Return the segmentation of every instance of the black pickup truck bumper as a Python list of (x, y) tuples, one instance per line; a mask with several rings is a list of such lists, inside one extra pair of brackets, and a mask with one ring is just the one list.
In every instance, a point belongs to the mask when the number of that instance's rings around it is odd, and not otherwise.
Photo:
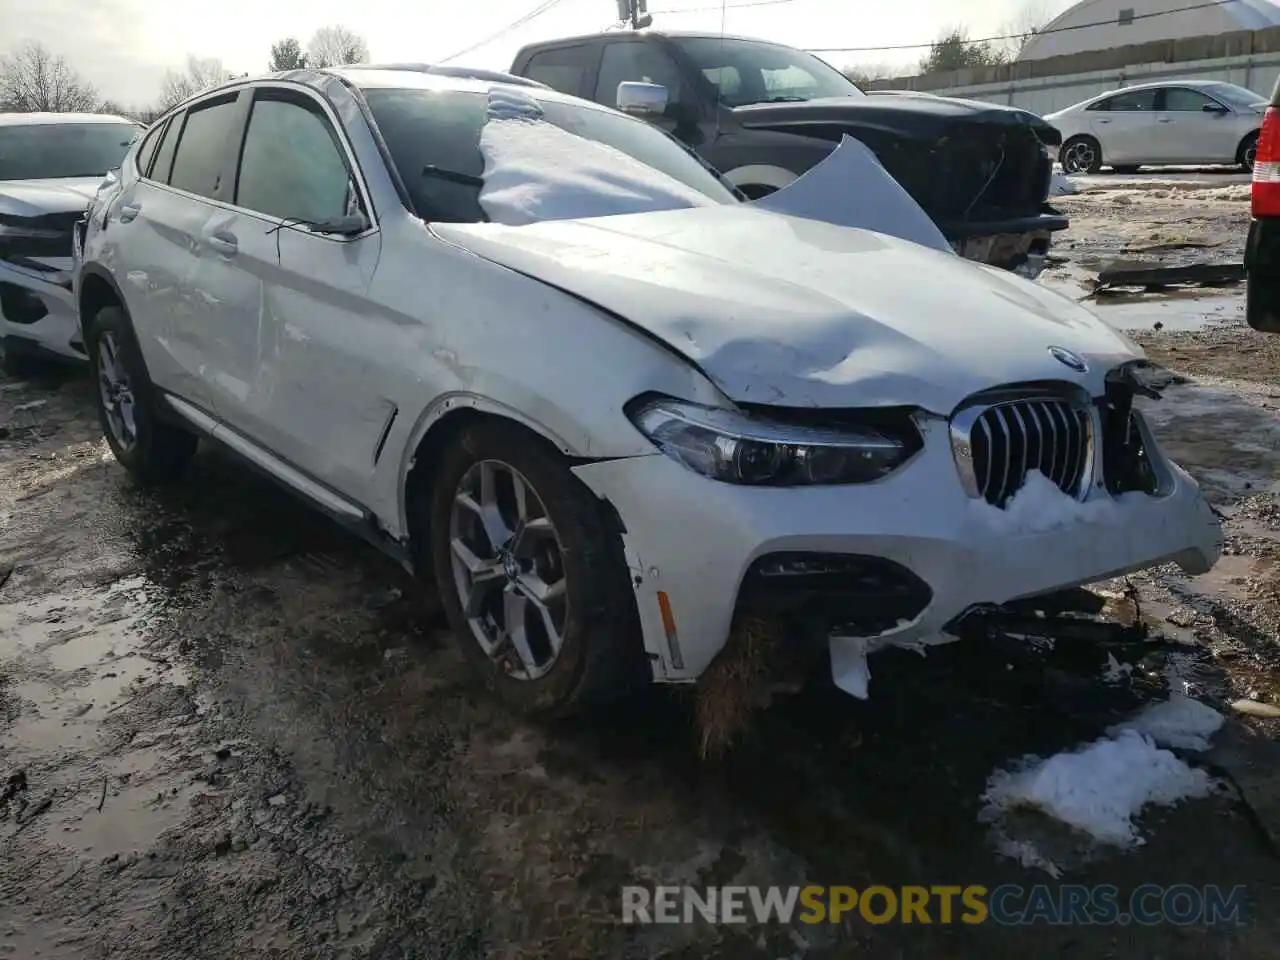
[(1066, 229), (1069, 225), (1068, 219), (1054, 211), (1033, 216), (982, 222), (940, 223), (939, 227), (955, 251), (965, 258), (1015, 272), (1033, 280), (1044, 268), (1053, 233)]

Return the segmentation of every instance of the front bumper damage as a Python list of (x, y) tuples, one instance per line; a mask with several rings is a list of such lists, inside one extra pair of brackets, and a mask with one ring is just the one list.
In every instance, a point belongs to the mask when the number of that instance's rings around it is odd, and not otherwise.
[(1158, 453), (1147, 432), (1147, 448), (1163, 479), (1158, 494), (1126, 493), (1114, 501), (1103, 483), (1090, 484), (1085, 504), (1109, 505), (1053, 530), (1011, 531), (1004, 512), (965, 491), (956, 465), (947, 421), (924, 420), (925, 447), (901, 470), (881, 482), (857, 486), (792, 488), (741, 487), (709, 481), (662, 454), (586, 464), (574, 469), (581, 480), (619, 512), (647, 652), (658, 682), (694, 682), (726, 644), (735, 619), (748, 612), (780, 615), (789, 625), (786, 643), (802, 644), (817, 636), (827, 640), (834, 682), (855, 697), (868, 694), (867, 654), (888, 646), (920, 647), (953, 641), (963, 619), (977, 611), (1174, 561), (1193, 575), (1210, 569), (1222, 551), (1222, 530), (1192, 478)]
[(70, 257), (21, 260), (0, 259), (0, 341), (6, 353), (38, 355), (68, 360), (83, 360), (87, 357), (80, 334), (72, 289), (72, 261)]

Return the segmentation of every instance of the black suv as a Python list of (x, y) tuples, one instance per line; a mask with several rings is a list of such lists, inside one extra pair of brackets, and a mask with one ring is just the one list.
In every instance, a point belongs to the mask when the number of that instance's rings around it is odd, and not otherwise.
[(868, 97), (844, 75), (814, 55), (787, 46), (746, 38), (671, 32), (639, 31), (596, 34), (529, 45), (519, 51), (509, 72), (609, 106), (635, 106), (619, 104), (619, 84), (640, 81), (666, 90), (651, 90), (648, 118), (685, 142), (751, 199), (788, 184), (827, 156), (846, 133), (864, 142), (937, 224), (957, 252), (972, 259), (1033, 275), (1040, 269), (1052, 233), (1067, 227), (1068, 221), (1047, 204), (1054, 152), (1062, 140), (1057, 130), (1038, 116), (1016, 108), (922, 94)]
[(1280, 81), (1274, 91), (1260, 131), (1253, 171), (1251, 201), (1252, 217), (1245, 255), (1247, 275), (1247, 322), (1252, 328), (1265, 332), (1280, 333)]

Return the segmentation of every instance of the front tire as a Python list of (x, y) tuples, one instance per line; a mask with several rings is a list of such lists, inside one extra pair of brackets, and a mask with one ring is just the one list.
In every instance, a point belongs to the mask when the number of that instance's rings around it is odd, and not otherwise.
[(1245, 137), (1238, 149), (1237, 162), (1245, 172), (1252, 173), (1255, 165), (1259, 132), (1254, 132)]
[(1063, 145), (1060, 152), (1060, 159), (1064, 172), (1069, 175), (1098, 173), (1102, 165), (1102, 154), (1101, 147), (1097, 140), (1090, 136), (1080, 135), (1068, 139)]
[(187, 430), (163, 421), (157, 414), (159, 394), (150, 380), (131, 324), (123, 309), (110, 306), (100, 311), (88, 325), (86, 346), (97, 387), (95, 398), (103, 433), (117, 460), (138, 480), (148, 484), (168, 482), (178, 476), (196, 451), (199, 439)]
[(561, 717), (624, 694), (641, 675), (642, 649), (635, 606), (618, 535), (611, 531), (600, 503), (570, 471), (563, 457), (542, 440), (515, 424), (487, 421), (467, 427), (444, 452), (433, 491), (429, 533), (434, 570), (452, 631), (473, 668), (504, 701), (523, 713)]

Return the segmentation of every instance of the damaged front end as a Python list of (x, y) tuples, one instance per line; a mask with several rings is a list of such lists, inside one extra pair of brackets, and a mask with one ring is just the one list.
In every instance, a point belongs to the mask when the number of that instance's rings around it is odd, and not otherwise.
[(0, 213), (0, 338), (6, 354), (83, 359), (85, 355), (83, 344), (77, 332), (72, 295), (72, 250), (74, 230), (83, 212), (74, 210), (25, 216), (11, 213)]
[(955, 251), (966, 258), (1019, 273), (1032, 280), (1043, 268), (1053, 234), (1067, 228), (1070, 221), (1048, 203), (1053, 165), (1053, 152), (1062, 140), (1057, 130), (1035, 115), (1015, 109), (943, 98), (905, 95), (891, 98), (843, 98), (846, 102), (818, 101), (739, 109), (745, 127), (792, 133), (836, 143), (846, 134), (863, 142), (938, 226)]

